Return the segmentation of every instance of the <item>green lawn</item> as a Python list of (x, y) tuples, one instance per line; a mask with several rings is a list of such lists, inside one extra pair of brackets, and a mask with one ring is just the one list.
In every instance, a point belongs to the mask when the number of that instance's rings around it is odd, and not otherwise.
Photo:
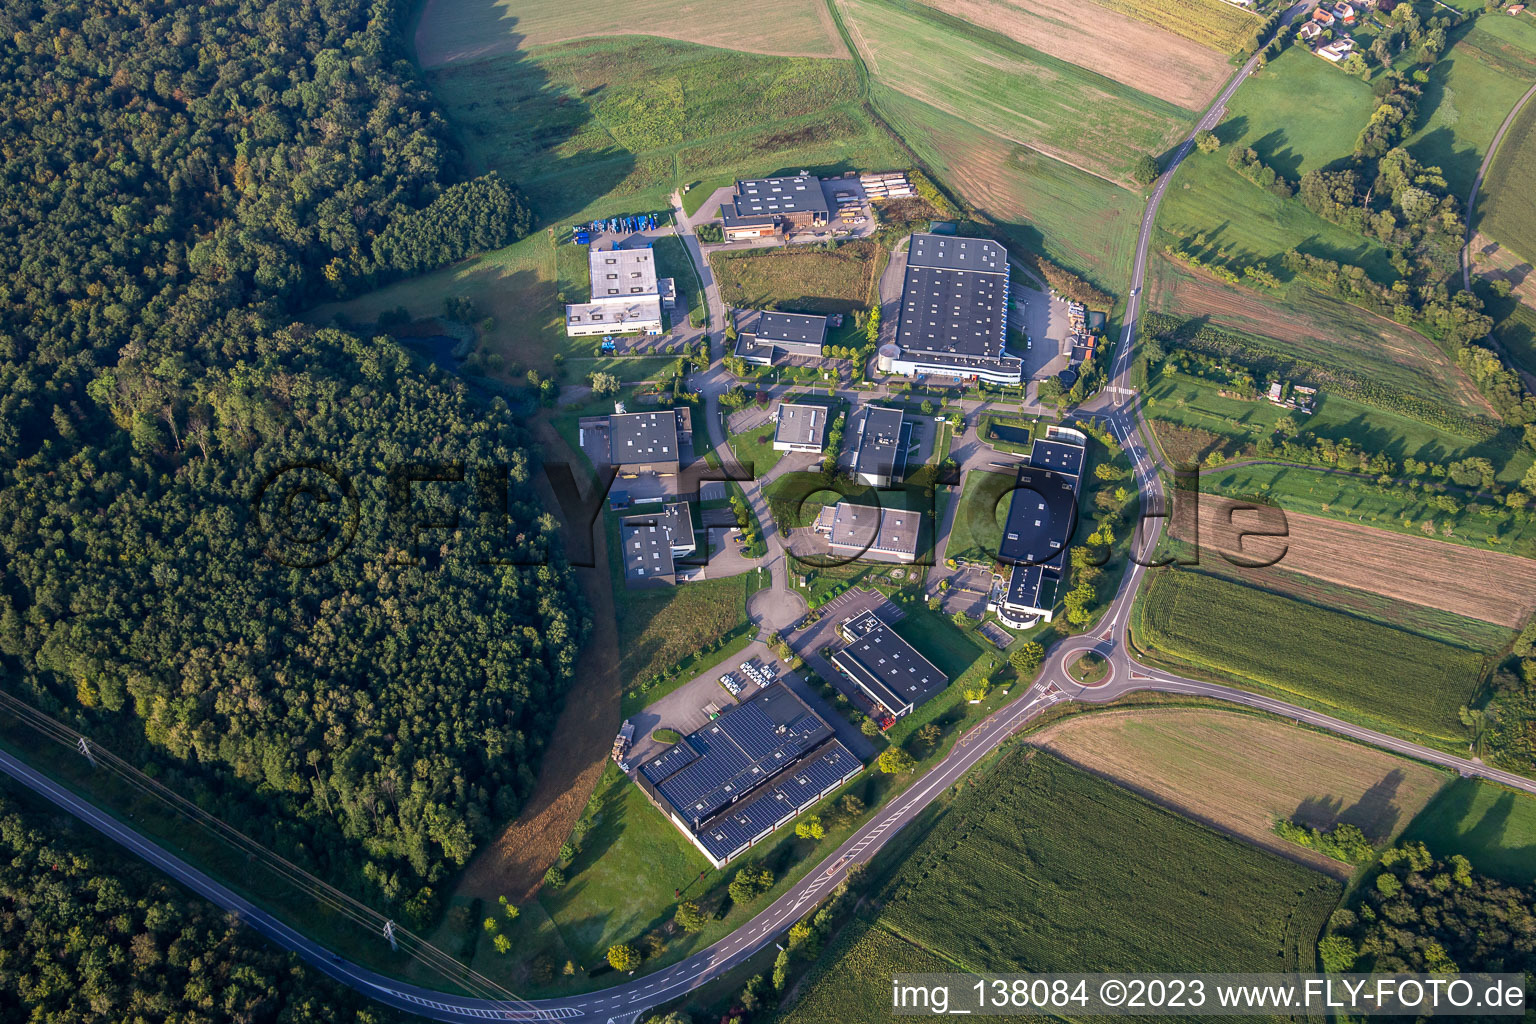
[(1015, 474), (971, 470), (965, 476), (946, 553), (946, 558), (991, 561), (996, 555), (1008, 513), (1010, 497), (1016, 482)]
[(750, 466), (754, 477), (762, 477), (779, 462), (785, 453), (772, 447), (776, 421), (771, 418), (758, 426), (727, 437), (729, 450), (734, 454), (738, 464), (744, 467)]
[(858, 87), (851, 61), (761, 56), (641, 36), (626, 36), (556, 44), (427, 71), (428, 82), (461, 136), (476, 170), (497, 170), (529, 194), (540, 226), (624, 213), (666, 210), (670, 191), (684, 183), (800, 170), (827, 171), (902, 165), (894, 142), (869, 120), (857, 104)]
[(1314, 943), (1342, 890), (1337, 880), (1201, 826), (1045, 754), (1017, 748), (978, 779), (970, 781), (874, 898), (874, 902), (814, 968), (803, 1001), (782, 1018), (788, 1024), (881, 1019), (889, 1012), (892, 971), (1037, 972), (1068, 971), (1311, 971), (1315, 965)]
[(1009, 245), (1037, 251), (1112, 290), (1120, 288), (1129, 272), (1141, 207), (1140, 197), (1121, 187), (876, 83), (871, 90), (872, 103), (926, 165), (965, 203), (996, 224)]
[(1216, 130), (1223, 143), (1255, 148), (1261, 159), (1287, 178), (1297, 180), (1305, 173), (1351, 155), (1358, 135), (1377, 105), (1370, 84), (1347, 74), (1301, 47), (1290, 46), (1277, 58), (1245, 80), (1228, 105), (1227, 114)]
[(1465, 745), (1466, 731), (1458, 719), (1458, 708), (1473, 702), (1486, 666), (1483, 655), (1409, 632), (1186, 569), (1166, 569), (1153, 574), (1137, 600), (1136, 639), (1140, 648), (1246, 683), (1258, 684), (1290, 699), (1342, 717), (1458, 749)]
[(1139, 153), (1161, 154), (1193, 119), (1190, 112), (952, 16), (900, 0), (839, 0), (839, 9), (874, 81), (960, 118), (988, 132), (1041, 151), (1117, 181), (1129, 181), (1130, 168)]
[(1458, 853), (1467, 857), (1478, 871), (1521, 886), (1536, 882), (1536, 798), (1474, 779), (1454, 779), (1412, 822), (1403, 837), (1404, 841), (1423, 841), (1437, 857), (1444, 858)]

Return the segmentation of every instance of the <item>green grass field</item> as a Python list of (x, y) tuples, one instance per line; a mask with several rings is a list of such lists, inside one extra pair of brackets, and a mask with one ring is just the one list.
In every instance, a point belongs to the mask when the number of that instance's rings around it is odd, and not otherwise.
[(871, 101), (890, 125), (963, 201), (997, 224), (1008, 241), (1038, 252), (1114, 290), (1129, 272), (1141, 206), (1138, 196), (1110, 182), (980, 128), (932, 106), (876, 83), (871, 89)]
[(991, 132), (1118, 181), (1129, 181), (1129, 171), (1138, 153), (1160, 154), (1190, 122), (1189, 112), (964, 21), (898, 0), (837, 0), (842, 16), (874, 80)]
[(719, 286), (722, 300), (728, 307), (743, 309), (777, 308), (787, 312), (848, 314), (868, 306), (877, 267), (883, 266), (882, 250), (876, 242), (865, 240), (846, 243), (833, 251), (805, 248), (770, 250), (761, 255), (716, 253), (710, 256), (711, 266)]
[(1238, 144), (1254, 148), (1262, 160), (1294, 181), (1307, 171), (1319, 168), (1352, 154), (1357, 137), (1376, 105), (1371, 86), (1358, 78), (1342, 74), (1338, 68), (1308, 52), (1305, 47), (1290, 46), (1275, 60), (1249, 77), (1235, 93), (1223, 120), (1215, 131), (1225, 145)]
[(1511, 304), (1508, 314), (1496, 325), (1494, 333), (1516, 364), (1529, 373), (1536, 374), (1536, 309), (1522, 303)]
[(1419, 127), (1405, 144), (1410, 153), (1424, 165), (1442, 167), (1452, 194), (1464, 200), (1493, 135), (1513, 105), (1536, 78), (1536, 27), (1508, 16), (1477, 19), (1432, 70), (1420, 108)]
[(1536, 186), (1536, 102), (1528, 102), (1510, 128), (1484, 181), (1477, 209), (1474, 213), (1474, 223), (1479, 231), (1506, 246), (1528, 261), (1536, 260), (1536, 204), (1531, 203), (1531, 195)]
[(1284, 971), (1313, 969), (1315, 939), (1341, 893), (1340, 883), (1312, 870), (1210, 830), (1043, 753), (1018, 749), (965, 787), (876, 897), (879, 911), (852, 925), (817, 966), (802, 1002), (784, 1017), (785, 1024), (884, 1019), (890, 1008), (890, 974), (894, 971), (1030, 972), (1124, 970)]
[[(1472, 455), (1493, 454), (1493, 444), (1479, 444), (1411, 418), (1323, 392), (1310, 416), (1262, 401), (1223, 396), (1221, 387), (1207, 380), (1163, 368), (1153, 375), (1146, 390), (1149, 417), (1156, 423), (1168, 423), (1218, 434), (1230, 440), (1227, 455), (1252, 454), (1252, 444), (1262, 437), (1273, 437), (1276, 424), (1289, 415), (1302, 431), (1337, 441), (1349, 439), (1369, 451), (1383, 453), (1400, 463), (1406, 458), (1445, 463)], [(1508, 466), (1505, 475), (1517, 482), (1528, 460), (1509, 460), (1509, 452), (1499, 451), (1494, 464)]]
[(1199, 43), (1234, 54), (1246, 44), (1260, 23), (1258, 16), (1219, 0), (1093, 0), (1100, 6), (1139, 18)]
[[(811, 56), (846, 57), (846, 53), (821, 0), (763, 0), (756, 8), (757, 19), (722, 18), (706, 4), (678, 4), (669, 0), (626, 0), (600, 5), (543, 0), (428, 0), (419, 16), (415, 37), (416, 56), (423, 67), (474, 60), (540, 45), (643, 30), (648, 34), (749, 52)], [(774, 32), (760, 31), (762, 23), (772, 23)]]
[(1008, 514), (1009, 498), (1017, 478), (1012, 474), (972, 470), (966, 474), (946, 552), (946, 558), (989, 561), (994, 558), (1002, 538), (1002, 530)]
[(1536, 881), (1536, 798), (1472, 779), (1454, 779), (1412, 822), (1402, 838), (1424, 842), (1441, 859), (1457, 852), (1467, 857), (1478, 871), (1524, 886)]
[(851, 61), (760, 56), (646, 37), (634, 36), (563, 43), (431, 70), (427, 80), (461, 137), (476, 170), (498, 170), (528, 193), (540, 225), (584, 220), (597, 215), (666, 210), (670, 192), (682, 183), (708, 177), (750, 176), (784, 170), (835, 171), (902, 165), (896, 144), (867, 118), (857, 104), (858, 84)]
[(1408, 632), (1189, 570), (1169, 569), (1154, 574), (1137, 600), (1139, 646), (1210, 671), (1279, 691), (1289, 699), (1325, 709), (1331, 714), (1460, 747), (1465, 744), (1465, 729), (1458, 720), (1458, 708), (1472, 702), (1485, 666), (1482, 655)]

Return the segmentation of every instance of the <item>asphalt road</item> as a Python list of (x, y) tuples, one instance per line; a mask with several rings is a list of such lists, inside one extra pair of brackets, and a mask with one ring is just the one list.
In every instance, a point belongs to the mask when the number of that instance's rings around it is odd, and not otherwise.
[[(1139, 664), (1129, 653), (1125, 635), (1131, 602), (1146, 568), (1135, 560), (1094, 634), (1069, 638), (1053, 647), (1035, 685), (964, 734), (946, 757), (889, 804), (790, 889), (731, 935), (680, 963), (597, 992), (554, 999), (510, 1002), (468, 998), (400, 983), (337, 958), (325, 949), (180, 859), (16, 759), (0, 751), (1, 770), (206, 899), (234, 913), (273, 942), (296, 953), (333, 978), (378, 1001), (431, 1018), (445, 1020), (540, 1020), (627, 1024), (647, 1009), (678, 997), (719, 976), (773, 942), (845, 876), (849, 866), (867, 861), (959, 778), (1035, 717), (1062, 700), (1107, 703), (1134, 691), (1158, 691), (1220, 700), (1281, 716), (1409, 757), (1536, 794), (1536, 781), (1354, 725), (1268, 697), (1212, 683), (1178, 677)], [(1151, 195), (1141, 226), (1122, 341), (1114, 365), (1114, 396), (1129, 396), (1128, 370), (1152, 226), (1168, 181), (1193, 144), (1193, 131), (1180, 147)], [(1155, 507), (1163, 500), (1155, 454), (1145, 442), (1145, 425), (1134, 402), (1100, 404), (1095, 411), (1124, 444), (1145, 503)], [(1088, 649), (1106, 656), (1111, 671), (1092, 689), (1076, 684), (1064, 669), (1069, 660)], [(1251, 60), (1224, 90), (1197, 127), (1213, 128), (1231, 95), (1257, 62)], [(1139, 555), (1153, 549), (1160, 534), (1160, 519), (1131, 542)], [(776, 549), (774, 586), (783, 586), (783, 551)], [(1309, 2), (1288, 10), (1285, 23), (1312, 6)], [(723, 442), (711, 408), (711, 441)]]

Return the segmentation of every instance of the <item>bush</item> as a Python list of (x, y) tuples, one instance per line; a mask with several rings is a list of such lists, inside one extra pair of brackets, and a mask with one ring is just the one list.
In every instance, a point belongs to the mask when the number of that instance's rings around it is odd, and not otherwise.
[(543, 877), (543, 883), (553, 888), (560, 888), (566, 884), (567, 878), (563, 870), (558, 867), (553, 866), (548, 869)]
[(641, 958), (639, 951), (632, 946), (625, 944), (615, 944), (608, 949), (607, 956), (607, 961), (616, 970), (627, 973), (636, 969), (640, 966)]
[(682, 740), (682, 736), (677, 731), (669, 728), (658, 728), (652, 732), (651, 736), (653, 740), (663, 743), (674, 744)]
[(691, 900), (684, 900), (678, 904), (674, 916), (674, 923), (686, 933), (692, 934), (703, 929), (709, 920), (709, 916), (700, 907), (697, 903)]
[(733, 902), (740, 904), (749, 902), (772, 888), (775, 880), (774, 873), (769, 869), (756, 863), (742, 866), (734, 877), (728, 888), (728, 892)]
[(1142, 154), (1136, 161), (1132, 169), (1132, 177), (1139, 184), (1145, 187), (1153, 183), (1159, 175), (1158, 163), (1151, 155)]

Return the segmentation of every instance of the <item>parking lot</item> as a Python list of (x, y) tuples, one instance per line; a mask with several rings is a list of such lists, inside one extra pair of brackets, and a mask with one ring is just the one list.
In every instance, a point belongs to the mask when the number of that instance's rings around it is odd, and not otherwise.
[(1021, 281), (1011, 288), (1014, 308), (1011, 312), (1031, 344), (1025, 351), (1012, 353), (1022, 357), (1026, 378), (1037, 378), (1057, 373), (1068, 365), (1070, 350), (1070, 327), (1066, 300), (1026, 287)]

